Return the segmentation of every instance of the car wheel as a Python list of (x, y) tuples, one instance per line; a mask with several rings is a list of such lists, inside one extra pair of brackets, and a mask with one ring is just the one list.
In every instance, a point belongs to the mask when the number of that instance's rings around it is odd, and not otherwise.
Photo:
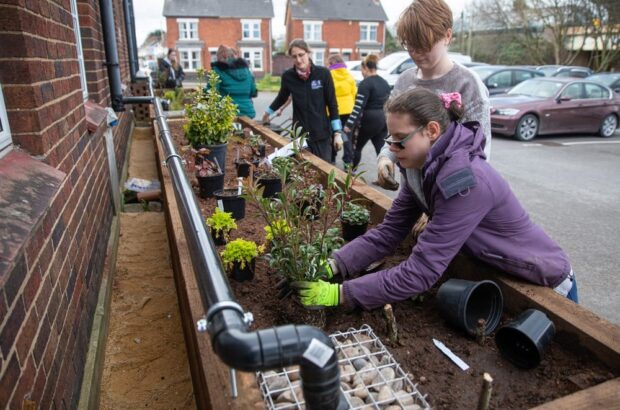
[(604, 118), (601, 124), (599, 131), (599, 135), (604, 138), (612, 137), (618, 126), (618, 118), (614, 114), (610, 114)]
[(515, 138), (521, 141), (529, 141), (535, 138), (538, 134), (539, 122), (538, 118), (532, 114), (525, 114), (519, 121), (516, 128), (515, 134)]

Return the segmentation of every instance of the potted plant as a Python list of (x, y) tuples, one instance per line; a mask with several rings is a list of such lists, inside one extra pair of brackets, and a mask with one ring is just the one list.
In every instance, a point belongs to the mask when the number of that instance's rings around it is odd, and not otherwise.
[[(230, 96), (223, 96), (218, 92), (219, 75), (213, 70), (208, 73), (208, 83), (206, 88), (200, 86), (191, 103), (185, 106), (187, 122), (183, 126), (186, 137), (195, 149), (206, 148), (210, 149), (209, 160), (214, 161), (217, 157), (217, 163), (222, 167), (225, 163), (228, 138), (234, 131), (233, 123), (237, 115), (237, 107)], [(204, 78), (204, 70), (198, 70), (198, 77), (201, 82)]]
[(224, 174), (218, 164), (210, 160), (209, 157), (210, 152), (207, 148), (202, 148), (197, 151), (194, 150), (195, 158), (194, 162), (196, 171), (196, 177), (198, 181), (200, 189), (200, 198), (207, 198), (212, 197), (214, 192), (223, 188), (224, 184)]
[(221, 253), (222, 261), (226, 270), (227, 270), (233, 279), (241, 282), (251, 280), (254, 278), (255, 266), (255, 262), (262, 249), (258, 247), (256, 243), (239, 238), (227, 244), (225, 248)]
[(218, 246), (225, 245), (228, 241), (230, 232), (234, 229), (238, 229), (236, 223), (232, 215), (232, 213), (223, 211), (217, 207), (214, 212), (210, 217), (206, 219), (206, 224), (209, 226), (214, 243)]
[(294, 165), (294, 160), (289, 157), (275, 157), (271, 164), (265, 162), (259, 165), (255, 174), (256, 184), (259, 187), (263, 188), (262, 196), (265, 198), (274, 198), (282, 189), (284, 182), (288, 180)]
[(242, 189), (240, 188), (228, 188), (219, 190), (213, 193), (218, 203), (218, 207), (221, 207), (226, 212), (230, 212), (235, 220), (242, 220), (245, 216), (245, 200)]
[(258, 156), (254, 149), (251, 146), (243, 145), (241, 147), (237, 147), (236, 153), (235, 164), (237, 171), (237, 176), (244, 178), (249, 177), (252, 167), (258, 167), (259, 161), (260, 161)]
[(340, 218), (342, 230), (342, 236), (345, 241), (351, 241), (359, 236), (363, 235), (366, 232), (368, 224), (370, 220), (370, 212), (364, 207), (352, 202), (348, 202), (343, 210)]

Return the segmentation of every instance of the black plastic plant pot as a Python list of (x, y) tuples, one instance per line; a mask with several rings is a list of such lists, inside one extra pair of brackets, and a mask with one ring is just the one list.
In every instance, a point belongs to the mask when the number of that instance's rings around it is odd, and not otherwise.
[(350, 224), (342, 220), (341, 219), (342, 236), (345, 241), (349, 242), (364, 234), (367, 229), (368, 223), (360, 224)]
[(219, 231), (219, 232), (213, 229), (210, 229), (211, 235), (216, 246), (221, 246), (226, 245), (227, 242), (223, 232)]
[(278, 193), (282, 191), (282, 183), (280, 178), (270, 178), (260, 177), (257, 181), (257, 185), (264, 188), (263, 193), (263, 198), (271, 198), (275, 197)]
[(214, 195), (217, 200), (221, 200), (225, 212), (230, 212), (235, 220), (239, 220), (245, 218), (245, 199), (238, 193), (238, 189), (234, 188), (230, 189), (223, 189), (215, 192)]
[(238, 177), (242, 177), (244, 178), (249, 177), (251, 168), (251, 164), (246, 161), (241, 161), (236, 164), (237, 170), (237, 175)]
[(225, 173), (225, 169), (227, 148), (227, 144), (221, 144), (217, 145), (210, 145), (204, 146), (210, 151), (207, 157), (209, 160), (215, 162), (216, 158), (218, 163), (221, 170)]
[(266, 145), (264, 144), (259, 144), (258, 147), (258, 151), (259, 155), (261, 158), (265, 157), (266, 153)]
[(223, 189), (224, 183), (224, 176), (223, 172), (218, 174), (203, 177), (197, 176), (199, 184), (200, 190), (200, 198), (206, 198), (213, 197), (215, 191)]
[(437, 298), (440, 310), (446, 319), (455, 326), (466, 331), (470, 336), (475, 336), (479, 319), (485, 319), (485, 335), (492, 333), (499, 324), (503, 309), (503, 296), (499, 287), (494, 281), (486, 280), (477, 282), (458, 279), (449, 279), (438, 289)]
[(250, 263), (245, 264), (244, 268), (241, 268), (239, 262), (234, 262), (231, 274), (232, 279), (239, 282), (250, 281), (254, 279), (255, 265), (256, 261), (254, 257)]
[(529, 369), (536, 367), (541, 361), (545, 351), (555, 334), (555, 327), (552, 321), (547, 317), (545, 313), (535, 309), (528, 309), (519, 315), (519, 317), (507, 325), (499, 329), (496, 334), (495, 339), (498, 348), (501, 354), (509, 361), (518, 367)]

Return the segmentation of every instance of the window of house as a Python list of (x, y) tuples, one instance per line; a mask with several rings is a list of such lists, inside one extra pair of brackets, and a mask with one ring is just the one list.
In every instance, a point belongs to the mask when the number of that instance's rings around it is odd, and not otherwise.
[(85, 101), (88, 97), (88, 92), (86, 74), (83, 51), (81, 41), (81, 36), (79, 22), (79, 18), (77, 8), (76, 0), (70, 0), (71, 8), (71, 12), (76, 44), (78, 64), (79, 65), (80, 79), (82, 90), (83, 98)]
[(241, 20), (242, 28), (242, 40), (260, 40), (261, 36), (260, 34), (261, 24), (261, 20)]
[(177, 19), (179, 31), (179, 40), (198, 40), (198, 19)]
[(377, 35), (378, 23), (360, 23), (360, 42), (377, 42)]
[(264, 71), (263, 64), (263, 48), (241, 48), (242, 58), (247, 62), (249, 67), (251, 71)]
[(179, 49), (180, 61), (184, 71), (192, 72), (197, 70), (197, 69), (202, 67), (201, 60), (200, 49)]
[(380, 50), (366, 49), (360, 49), (359, 52), (360, 58), (363, 59), (367, 57), (368, 55), (373, 54), (379, 56), (380, 52)]
[(217, 60), (217, 47), (210, 47), (209, 50), (210, 60), (211, 64), (215, 63)]
[(9, 152), (12, 143), (10, 131), (4, 99), (1, 84), (0, 85), (0, 158), (4, 155)]
[(350, 61), (352, 56), (352, 49), (342, 49), (342, 55), (344, 60), (346, 61)]
[(304, 33), (304, 40), (309, 41), (322, 41), (322, 22), (312, 21), (303, 21)]
[(318, 51), (312, 51), (311, 58), (315, 65), (324, 66), (324, 60), (325, 52), (322, 50)]

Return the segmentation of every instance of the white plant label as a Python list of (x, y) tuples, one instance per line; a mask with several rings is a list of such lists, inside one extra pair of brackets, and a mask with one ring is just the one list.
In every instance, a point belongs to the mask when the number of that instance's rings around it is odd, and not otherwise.
[(217, 199), (217, 204), (218, 208), (222, 211), (224, 211), (223, 201), (220, 198), (218, 201)]
[(465, 371), (470, 368), (469, 367), (464, 361), (457, 356), (448, 348), (441, 342), (439, 340), (432, 338), (433, 342), (437, 348), (441, 351), (457, 365), (461, 370)]
[[(294, 140), (282, 147), (275, 151), (266, 158), (270, 164), (274, 158), (278, 157), (286, 157), (290, 156), (294, 154), (293, 147), (299, 147), (299, 138)], [(308, 145), (306, 140), (304, 140), (304, 145), (298, 149), (306, 148)]]
[(322, 342), (315, 338), (314, 337), (308, 347), (303, 354), (303, 357), (310, 361), (322, 369), (334, 353), (334, 349), (331, 348)]

